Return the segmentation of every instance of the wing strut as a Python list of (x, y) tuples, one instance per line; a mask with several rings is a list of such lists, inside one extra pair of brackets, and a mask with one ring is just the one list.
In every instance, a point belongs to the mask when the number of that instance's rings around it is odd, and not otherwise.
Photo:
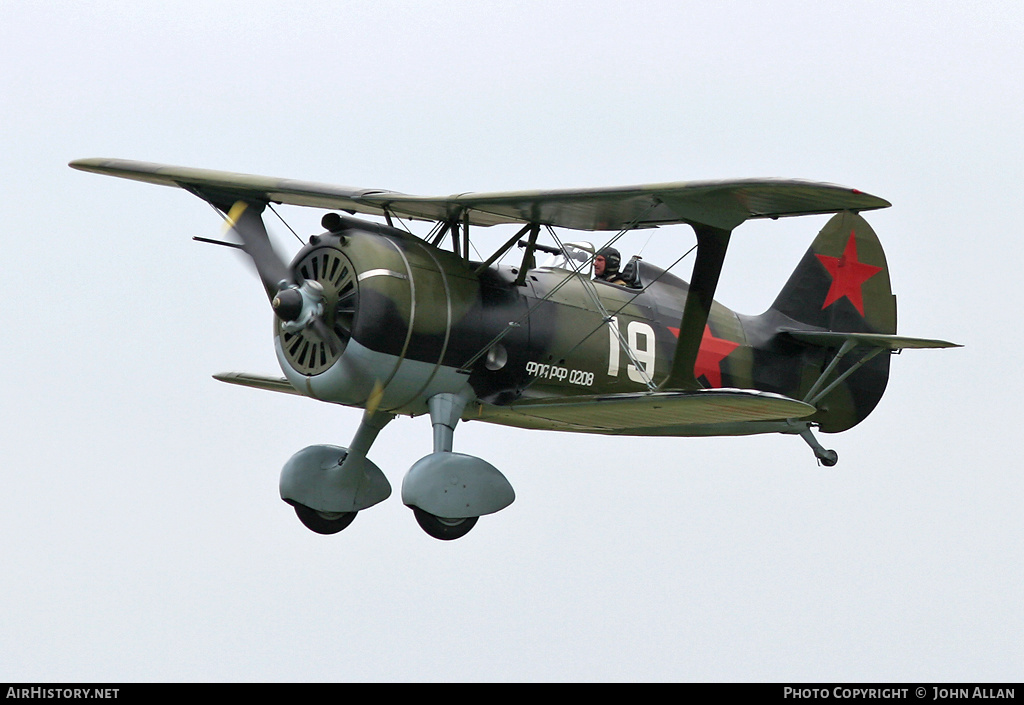
[(460, 237), (459, 218), (451, 218), (449, 231), (452, 238), (452, 250), (456, 257), (463, 257), (463, 256), (460, 250)]
[[(461, 213), (443, 221), (441, 227), (434, 236), (431, 242), (432, 246), (438, 246), (449, 233), (452, 239), (452, 250), (455, 255), (468, 262), (470, 257), (469, 242), (469, 209), (465, 209)], [(390, 218), (388, 221), (390, 226)]]
[(693, 224), (697, 239), (697, 250), (692, 277), (684, 307), (678, 340), (670, 373), (659, 386), (659, 390), (681, 389), (686, 390), (696, 390), (702, 388), (695, 378), (694, 370), (700, 346), (723, 265), (731, 231), (700, 224)]
[(531, 229), (535, 225), (527, 223), (517, 233), (499, 248), (484, 262), (479, 265), (474, 273), (478, 275), (487, 269), (510, 249), (514, 246), (517, 241)]
[(524, 286), (528, 270), (533, 257), (540, 228), (540, 224), (534, 223), (530, 225), (529, 239), (524, 251), (524, 256), (520, 270), (515, 281), (516, 286)]
[(437, 231), (433, 239), (430, 244), (435, 247), (439, 246), (447, 234), (451, 226), (451, 222), (447, 220), (441, 222), (441, 226)]

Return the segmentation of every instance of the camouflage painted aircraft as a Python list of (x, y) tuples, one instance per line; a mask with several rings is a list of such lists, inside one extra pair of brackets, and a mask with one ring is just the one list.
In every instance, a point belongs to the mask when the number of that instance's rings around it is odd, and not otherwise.
[[(452, 451), (454, 430), (460, 420), (476, 420), (522, 428), (636, 436), (698, 436), (776, 433), (801, 435), (821, 463), (834, 466), (838, 454), (821, 446), (811, 429), (833, 434), (854, 427), (876, 407), (887, 384), (890, 354), (908, 348), (953, 347), (953, 343), (897, 336), (895, 299), (880, 241), (859, 212), (890, 206), (884, 199), (834, 185), (788, 180), (755, 180), (677, 183), (605, 189), (542, 191), (427, 197), (121, 160), (89, 159), (71, 162), (76, 169), (185, 189), (221, 210), (239, 241), (232, 244), (251, 255), (276, 314), (274, 344), (284, 378), (232, 372), (215, 376), (222, 381), (365, 409), (350, 448), (319, 444), (297, 452), (282, 469), (280, 492), (308, 528), (327, 535), (345, 529), (359, 512), (388, 498), (392, 487), (366, 453), (382, 428), (397, 415), (430, 414), (434, 451), (415, 463), (403, 479), (401, 496), (427, 534), (445, 540), (464, 536), (481, 516), (499, 511), (514, 501), (514, 491), (503, 474), (484, 460)], [(754, 316), (736, 314), (713, 300), (732, 230), (748, 219), (833, 213), (768, 311)], [(696, 255), (690, 284), (637, 257), (622, 269), (625, 286), (592, 279), (593, 246), (561, 242), (554, 228), (617, 233), (672, 224), (689, 224), (697, 235)], [(322, 233), (311, 236), (289, 265), (273, 251), (261, 214), (274, 202), (326, 209)], [(519, 223), (522, 228), (482, 262), (470, 258), (470, 228)], [(422, 239), (392, 225), (395, 217), (434, 222), (434, 230)], [(349, 217), (356, 213), (383, 216), (388, 225)], [(538, 243), (542, 229), (556, 244)], [(510, 252), (515, 265), (499, 264)]]

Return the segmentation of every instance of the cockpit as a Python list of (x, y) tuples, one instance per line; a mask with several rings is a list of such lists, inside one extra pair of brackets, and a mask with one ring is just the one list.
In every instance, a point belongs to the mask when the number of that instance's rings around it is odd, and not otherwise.
[[(535, 269), (546, 270), (560, 270), (572, 272), (594, 280), (594, 268), (595, 248), (591, 242), (577, 242), (563, 243), (561, 248), (540, 244), (534, 244), (535, 251), (547, 253), (548, 257)], [(639, 266), (640, 256), (634, 255), (622, 268), (620, 276), (623, 285), (629, 288), (639, 289), (643, 287), (640, 275)], [(527, 243), (521, 240), (518, 244), (522, 247), (526, 247)]]

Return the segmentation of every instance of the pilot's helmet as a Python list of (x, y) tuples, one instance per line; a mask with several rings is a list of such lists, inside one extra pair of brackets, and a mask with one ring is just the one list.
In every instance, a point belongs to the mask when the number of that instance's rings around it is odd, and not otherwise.
[(621, 256), (618, 250), (610, 247), (605, 247), (598, 251), (595, 256), (601, 256), (605, 258), (605, 266), (604, 277), (618, 272), (621, 260)]

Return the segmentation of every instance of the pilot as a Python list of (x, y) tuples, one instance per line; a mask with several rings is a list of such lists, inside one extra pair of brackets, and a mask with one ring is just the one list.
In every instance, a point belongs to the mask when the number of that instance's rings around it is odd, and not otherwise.
[(595, 256), (594, 263), (594, 278), (605, 282), (622, 286), (626, 286), (627, 282), (622, 278), (619, 269), (621, 258), (620, 254), (616, 249), (609, 247), (605, 247), (598, 251)]

